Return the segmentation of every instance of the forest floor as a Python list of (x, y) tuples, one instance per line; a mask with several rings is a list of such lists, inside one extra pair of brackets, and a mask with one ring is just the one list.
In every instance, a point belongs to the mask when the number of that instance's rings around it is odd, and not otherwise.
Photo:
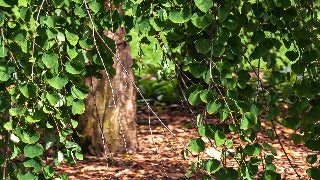
[[(195, 128), (190, 128), (193, 115), (177, 107), (172, 107), (155, 108), (159, 116), (163, 121), (171, 130), (176, 135), (175, 139), (169, 132), (164, 129), (155, 116), (150, 116), (152, 134), (151, 136), (149, 125), (149, 114), (142, 107), (137, 111), (138, 138), (140, 151), (134, 155), (116, 154), (112, 155), (112, 163), (107, 163), (105, 159), (86, 155), (84, 161), (79, 161), (76, 165), (71, 166), (66, 163), (62, 163), (56, 170), (60, 173), (67, 173), (70, 179), (185, 179), (185, 173), (190, 170), (190, 164), (193, 158), (189, 158), (185, 160), (181, 157), (181, 152), (184, 148), (176, 138), (178, 138), (183, 144), (187, 146), (189, 139), (198, 137)], [(281, 142), (290, 159), (293, 166), (303, 179), (307, 179), (306, 171), (309, 167), (305, 159), (308, 153), (313, 153), (302, 145), (294, 145), (290, 138), (290, 130), (279, 126), (277, 129)], [(291, 167), (277, 140), (273, 141), (268, 140), (267, 132), (263, 131), (258, 134), (259, 138), (259, 142), (268, 142), (276, 149), (278, 153), (275, 157), (274, 163), (277, 169), (277, 172), (281, 173), (282, 179), (298, 179), (295, 173)], [(237, 168), (237, 164), (231, 156), (227, 161), (227, 167), (232, 167)], [(197, 176), (193, 174), (191, 179), (201, 179), (201, 176)], [(234, 139), (234, 147), (241, 143)], [(210, 157), (204, 153), (203, 158)], [(262, 167), (260, 164), (259, 171), (262, 172)], [(213, 123), (217, 120), (212, 120)]]

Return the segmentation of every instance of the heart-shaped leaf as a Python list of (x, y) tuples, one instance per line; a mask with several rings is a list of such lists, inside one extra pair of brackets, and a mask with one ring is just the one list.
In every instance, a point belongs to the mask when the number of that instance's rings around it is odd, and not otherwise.
[(196, 138), (198, 139), (191, 139), (189, 142), (189, 148), (191, 151), (196, 153), (203, 152), (205, 148), (205, 142), (200, 138)]
[(183, 8), (185, 9), (177, 10), (170, 11), (169, 16), (169, 18), (172, 22), (177, 23), (184, 23), (188, 21), (189, 21), (192, 16), (191, 9), (187, 8)]
[(213, 1), (211, 0), (195, 0), (195, 2), (194, 0), (195, 4), (201, 11), (205, 13), (208, 12), (209, 9), (213, 7)]
[(24, 155), (27, 157), (33, 158), (39, 156), (41, 156), (43, 153), (43, 148), (41, 144), (37, 143), (38, 144), (32, 145), (29, 144), (24, 147)]
[(50, 85), (56, 89), (58, 89), (58, 90), (63, 88), (68, 82), (69, 81), (68, 78), (61, 76), (57, 76), (53, 78), (48, 80), (49, 85)]

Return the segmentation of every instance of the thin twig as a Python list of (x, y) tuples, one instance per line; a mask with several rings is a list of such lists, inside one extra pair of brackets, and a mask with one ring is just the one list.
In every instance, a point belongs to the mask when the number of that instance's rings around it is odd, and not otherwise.
[[(290, 166), (294, 171), (298, 178), (299, 179), (301, 179), (301, 177), (299, 173), (297, 172), (292, 163), (290, 159), (281, 142), (280, 138), (277, 133), (276, 130), (276, 128), (274, 124), (274, 119), (272, 119), (270, 120), (272, 124), (272, 128), (275, 133), (277, 139), (281, 147), (281, 148), (285, 155), (288, 161)], [(269, 93), (265, 88), (263, 84), (263, 83), (259, 77), (260, 77), (254, 68), (251, 63), (248, 59), (246, 59), (252, 69), (258, 78), (259, 82), (260, 82), (260, 86), (263, 92), (265, 91), (265, 92)], [(261, 93), (263, 94), (263, 99), (266, 105), (267, 109), (268, 112), (270, 109), (269, 105), (267, 103), (266, 97), (265, 93)]]
[(273, 130), (278, 141), (280, 146), (286, 157), (292, 169), (293, 169), (299, 180), (301, 179), (301, 176), (300, 175), (293, 166), (293, 165), (287, 153), (284, 148), (279, 136), (277, 132), (276, 133), (276, 128), (273, 120), (271, 121), (273, 129)]
[[(7, 137), (8, 135), (7, 139), (8, 143), (7, 144), (7, 150), (4, 163), (3, 168), (3, 180), (6, 180), (6, 175), (7, 163), (9, 156), (10, 148), (9, 144), (10, 146), (10, 136), (11, 134), (8, 130)], [(12, 120), (12, 118), (10, 115), (10, 120)]]
[(158, 160), (159, 160), (164, 173), (168, 179), (168, 176), (165, 169), (163, 165), (163, 161), (161, 160), (161, 156), (159, 150), (158, 145), (155, 143), (152, 130), (151, 125), (151, 120), (150, 111), (148, 111), (149, 115), (148, 121), (150, 134), (151, 134), (151, 139), (153, 144), (154, 144), (156, 151), (156, 152), (158, 156)]
[[(45, 1), (46, 0), (42, 0), (42, 1), (39, 8), (36, 18), (35, 27), (33, 34), (33, 38), (32, 51), (31, 60), (34, 56), (35, 44), (36, 33), (36, 30), (38, 25), (39, 17), (41, 11), (43, 7), (43, 5)], [(32, 83), (34, 79), (34, 63), (32, 63), (32, 68), (31, 77)]]

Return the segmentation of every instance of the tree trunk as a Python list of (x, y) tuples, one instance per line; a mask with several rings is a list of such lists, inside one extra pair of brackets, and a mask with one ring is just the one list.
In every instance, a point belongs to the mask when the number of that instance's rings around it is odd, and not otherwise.
[[(84, 136), (80, 142), (84, 148), (85, 152), (87, 149), (92, 154), (97, 155), (101, 155), (104, 151), (103, 145), (106, 145), (107, 153), (111, 152), (126, 153), (127, 149), (129, 153), (133, 153), (137, 151), (138, 147), (136, 128), (136, 92), (134, 87), (129, 78), (134, 81), (134, 75), (131, 67), (133, 63), (129, 44), (123, 40), (126, 33), (124, 28), (119, 28), (114, 35), (110, 32), (106, 32), (107, 36), (114, 39), (117, 44), (117, 55), (120, 60), (121, 64), (118, 61), (115, 56), (113, 66), (116, 70), (116, 75), (110, 78), (113, 91), (113, 94), (106, 74), (102, 71), (103, 78), (99, 80), (92, 78), (85, 79), (85, 84), (93, 90), (93, 93), (88, 96), (85, 101), (86, 107), (85, 113), (80, 117), (79, 130)], [(103, 129), (105, 143), (104, 144), (101, 134), (101, 129)], [(123, 66), (128, 73), (129, 77), (123, 69), (123, 68)]]

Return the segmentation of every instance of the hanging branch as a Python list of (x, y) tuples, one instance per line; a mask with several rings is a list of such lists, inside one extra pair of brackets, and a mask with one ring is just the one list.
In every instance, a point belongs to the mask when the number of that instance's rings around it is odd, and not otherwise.
[(169, 178), (163, 165), (163, 161), (161, 160), (161, 156), (159, 150), (158, 145), (155, 143), (153, 134), (151, 126), (151, 120), (150, 111), (148, 111), (149, 116), (148, 120), (149, 130), (151, 135), (151, 139), (153, 144), (154, 145), (156, 150), (154, 151), (157, 153), (158, 159), (159, 160), (164, 173), (167, 178)]
[[(271, 119), (272, 127), (273, 130), (279, 143), (279, 144), (289, 163), (291, 168), (292, 168), (299, 180), (301, 179), (301, 177), (299, 173), (297, 172), (292, 163), (289, 157), (282, 144), (279, 136), (277, 132), (276, 133), (276, 128), (274, 124), (274, 119)], [(256, 71), (252, 65), (252, 63), (246, 58), (245, 58), (246, 60), (249, 64), (252, 69), (257, 76), (258, 78), (259, 83), (260, 81), (260, 86), (263, 92), (265, 91), (265, 92), (269, 93), (265, 88), (263, 83), (259, 75)], [(265, 93), (261, 93), (263, 94), (263, 99), (266, 105), (267, 111), (271, 110), (267, 102)]]
[[(46, 0), (42, 0), (42, 1), (39, 8), (36, 18), (35, 26), (33, 34), (33, 38), (32, 49), (31, 59), (35, 58), (34, 57), (35, 43), (36, 33), (37, 35), (36, 30), (38, 25), (39, 17), (41, 11), (43, 7), (43, 5), (45, 1)], [(34, 77), (34, 63), (33, 61), (32, 66), (31, 79), (33, 83)]]

